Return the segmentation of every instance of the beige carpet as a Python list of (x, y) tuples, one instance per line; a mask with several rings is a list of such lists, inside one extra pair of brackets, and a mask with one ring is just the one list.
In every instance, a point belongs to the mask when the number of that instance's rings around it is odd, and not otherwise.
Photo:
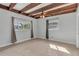
[(1, 50), (0, 51), (0, 56), (69, 56), (67, 55), (72, 56), (78, 56), (79, 54), (79, 49), (77, 48), (73, 45), (62, 43), (53, 41), (38, 39), (33, 39), (35, 40), (30, 40), (16, 45), (10, 46)]

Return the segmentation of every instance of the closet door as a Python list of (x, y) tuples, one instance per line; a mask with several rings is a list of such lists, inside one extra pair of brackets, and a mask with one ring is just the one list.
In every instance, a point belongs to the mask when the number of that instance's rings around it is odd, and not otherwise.
[(48, 30), (49, 22), (50, 21), (46, 20), (46, 39), (49, 39), (49, 31)]

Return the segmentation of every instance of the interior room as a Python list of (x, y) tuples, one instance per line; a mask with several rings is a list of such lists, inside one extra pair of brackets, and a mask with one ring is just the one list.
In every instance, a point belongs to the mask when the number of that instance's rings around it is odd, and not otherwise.
[(79, 56), (79, 25), (78, 27), (79, 23), (79, 4), (77, 3), (0, 3), (0, 56)]

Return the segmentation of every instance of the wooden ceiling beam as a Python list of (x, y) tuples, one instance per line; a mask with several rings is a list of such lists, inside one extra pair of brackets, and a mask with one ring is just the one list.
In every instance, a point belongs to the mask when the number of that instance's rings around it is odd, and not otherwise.
[(0, 3), (0, 8), (5, 10), (10, 11), (16, 13), (27, 16), (29, 15), (25, 13), (20, 13), (20, 11), (18, 10), (13, 9), (9, 10), (9, 7), (5, 6), (1, 4)]
[(61, 11), (56, 13), (49, 14), (46, 16), (53, 16), (63, 14), (75, 12), (76, 8), (69, 8), (71, 9)]
[[(50, 16), (54, 16), (64, 14), (75, 12), (75, 8), (73, 8), (71, 9), (62, 11), (50, 14), (44, 16), (46, 17)], [(32, 16), (35, 18), (40, 18), (40, 16)]]
[[(71, 13), (76, 11), (76, 8), (72, 8), (64, 10), (63, 10), (56, 12), (49, 14), (51, 13), (47, 14), (44, 15), (45, 17), (58, 15), (62, 14)], [(36, 17), (40, 17), (41, 15), (42, 14), (35, 16)]]
[(6, 6), (5, 6), (1, 4), (0, 3), (0, 8), (8, 10), (10, 8)]
[[(53, 15), (54, 16), (55, 14), (58, 15), (58, 14), (70, 13), (70, 12), (74, 12), (77, 9), (77, 4), (73, 4), (74, 5), (66, 6), (67, 7), (59, 8), (60, 9), (52, 10), (45, 13), (45, 16)], [(40, 17), (41, 16), (41, 13), (39, 14), (34, 15), (35, 17)], [(62, 12), (62, 11), (64, 11)], [(60, 13), (61, 12), (61, 13)], [(54, 14), (54, 15), (53, 14)]]
[[(47, 17), (48, 16), (53, 16), (61, 14), (72, 13), (70, 12), (75, 12), (77, 8), (77, 4), (73, 4), (73, 5), (68, 6), (54, 10), (49, 11), (45, 12), (45, 16)], [(30, 15), (25, 13), (21, 13), (21, 11), (20, 10), (16, 10), (12, 8), (15, 6), (11, 7), (11, 10), (10, 7), (2, 5), (3, 4), (0, 4), (0, 8), (10, 11), (20, 14), (27, 16), (33, 17), (35, 18), (39, 18), (41, 14), (42, 13), (34, 15), (31, 14), (31, 16)], [(30, 8), (26, 10), (28, 10), (31, 8), (29, 7)], [(15, 3), (15, 5), (16, 5), (16, 4)]]
[(41, 8), (29, 13), (30, 14), (36, 14), (34, 13), (42, 12), (42, 10), (45, 11), (52, 8), (65, 4), (67, 3), (53, 3), (51, 4)]
[(12, 10), (15, 5), (17, 4), (15, 3), (11, 3), (9, 6), (9, 10)]
[(32, 3), (24, 7), (21, 11), (22, 12), (23, 12), (35, 7), (36, 6), (37, 6), (42, 3)]
[[(46, 14), (45, 17), (52, 16), (54, 16), (64, 14), (75, 12), (76, 8), (70, 8), (70, 9), (57, 12), (49, 14)], [(38, 18), (39, 17), (40, 19), (40, 15), (35, 17)]]
[(74, 8), (76, 7), (77, 9), (77, 4), (74, 4), (61, 8), (54, 10), (53, 10), (46, 12), (46, 14), (50, 14), (56, 12), (62, 11), (67, 9)]

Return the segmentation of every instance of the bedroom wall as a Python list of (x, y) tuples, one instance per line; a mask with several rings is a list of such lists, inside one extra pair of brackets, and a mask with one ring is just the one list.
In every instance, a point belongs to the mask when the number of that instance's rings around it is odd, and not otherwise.
[[(29, 40), (31, 36), (31, 28), (29, 29), (24, 30), (20, 31), (21, 30), (17, 31), (19, 30), (15, 30), (17, 42), (20, 42), (24, 40)], [(31, 23), (30, 20), (23, 19), (19, 18), (13, 18), (15, 19), (14, 22), (15, 24), (20, 22), (21, 23)]]
[[(53, 30), (49, 32), (49, 36), (50, 38), (48, 39), (53, 40), (67, 43), (76, 44), (76, 13), (72, 13), (60, 15), (55, 16), (47, 17), (43, 19), (38, 19), (38, 20), (33, 18), (22, 15), (8, 11), (4, 10), (5, 9), (0, 9), (0, 47), (12, 44), (10, 43), (11, 41), (11, 17), (13, 16), (19, 18), (25, 19), (27, 21), (31, 21), (32, 20), (33, 21), (33, 25), (34, 29), (33, 30), (34, 34), (34, 38), (41, 38), (46, 39), (46, 21), (47, 19), (51, 20), (49, 19), (53, 19), (57, 17), (58, 17), (59, 21), (59, 30)], [(29, 33), (29, 37), (28, 34), (25, 34), (20, 38), (19, 35), (20, 36), (23, 34), (18, 34), (18, 36), (19, 38), (17, 39), (21, 38), (20, 39), (19, 42), (20, 40), (22, 41), (25, 40), (30, 39), (30, 31)], [(21, 39), (23, 38), (23, 40), (21, 40)]]
[[(22, 15), (13, 12), (7, 11), (8, 10), (0, 9), (0, 47), (5, 46), (11, 44), (11, 18), (13, 16), (14, 17), (25, 19), (25, 21), (31, 21), (32, 20), (33, 21), (33, 27), (35, 28), (33, 30), (34, 30), (34, 36), (36, 38), (36, 35), (37, 35), (37, 28), (36, 28), (37, 25), (36, 24), (37, 24), (37, 22), (36, 19)], [(21, 40), (22, 42), (24, 40), (30, 39), (30, 32), (27, 34), (27, 32), (26, 33), (20, 32), (16, 35), (19, 36), (17, 39), (19, 39), (20, 38), (20, 40), (17, 41), (20, 41)], [(26, 37), (23, 37), (26, 36)], [(21, 37), (21, 38), (20, 38)]]
[(76, 18), (77, 16), (76, 25), (76, 47), (79, 48), (79, 3), (78, 6), (77, 11), (77, 15)]
[(55, 16), (47, 17), (43, 19), (39, 19), (38, 22), (39, 20), (38, 24), (39, 22), (38, 29), (39, 27), (38, 33), (38, 37), (41, 38), (46, 38), (46, 20), (49, 19), (47, 20), (52, 20), (56, 18), (58, 18), (59, 22), (59, 29), (57, 30), (50, 30), (49, 33), (49, 40), (51, 40), (63, 42), (72, 44), (76, 44), (76, 13), (67, 13), (69, 14), (64, 14)]

